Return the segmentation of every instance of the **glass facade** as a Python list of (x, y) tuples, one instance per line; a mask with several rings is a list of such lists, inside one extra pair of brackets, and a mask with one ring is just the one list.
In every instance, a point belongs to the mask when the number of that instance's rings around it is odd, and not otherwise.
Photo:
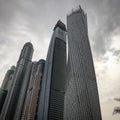
[(63, 119), (64, 103), (65, 85), (65, 78), (66, 60), (66, 29), (64, 24), (60, 21), (59, 20), (54, 28), (54, 30), (53, 34), (49, 47), (47, 57), (45, 65), (45, 69), (44, 71), (42, 87), (40, 93), (41, 91), (41, 95), (40, 97), (38, 109), (39, 115), (37, 119), (38, 120), (61, 120)]
[(63, 119), (64, 103), (65, 86), (65, 74), (66, 58), (65, 60), (66, 56), (66, 43), (64, 41), (57, 38), (56, 37), (54, 49), (53, 62), (52, 71), (51, 80), (51, 84), (50, 99), (49, 106), (50, 106), (49, 108), (48, 119), (54, 120), (53, 119), (61, 120)]

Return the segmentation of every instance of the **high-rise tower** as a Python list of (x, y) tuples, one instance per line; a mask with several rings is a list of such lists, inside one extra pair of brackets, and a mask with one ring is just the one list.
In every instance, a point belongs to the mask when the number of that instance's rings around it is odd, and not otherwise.
[(33, 53), (33, 47), (31, 43), (29, 42), (25, 44), (22, 50), (21, 54), (17, 63), (16, 70), (13, 77), (13, 81), (14, 81), (11, 91), (9, 91), (4, 104), (0, 117), (0, 120), (19, 120), (20, 118), (22, 108), (24, 100), (25, 94), (26, 94), (26, 90), (30, 74), (32, 62), (31, 61)]
[(41, 94), (40, 96), (38, 109), (39, 115), (37, 118), (37, 120), (51, 120), (55, 119), (57, 120), (61, 120), (63, 119), (64, 103), (65, 85), (65, 78), (66, 60), (66, 29), (64, 24), (60, 21), (59, 20), (54, 28), (54, 31), (50, 44), (48, 51), (45, 67), (41, 89)]
[(101, 116), (99, 100), (95, 73), (93, 63), (91, 51), (88, 37), (87, 26), (87, 18), (85, 13), (84, 12), (81, 8), (81, 7), (77, 10), (73, 11), (72, 12), (71, 14), (67, 16), (68, 39), (68, 58), (67, 75), (67, 79), (68, 79), (67, 83), (67, 87), (65, 95), (65, 112), (64, 116), (65, 120), (101, 120)]
[(38, 113), (37, 115), (38, 102), (40, 94), (41, 87), (42, 83), (42, 78), (44, 70), (44, 68), (45, 60), (42, 59), (37, 62), (33, 62), (31, 74), (29, 84), (28, 86), (26, 95), (23, 108), (21, 116), (21, 120), (36, 120)]

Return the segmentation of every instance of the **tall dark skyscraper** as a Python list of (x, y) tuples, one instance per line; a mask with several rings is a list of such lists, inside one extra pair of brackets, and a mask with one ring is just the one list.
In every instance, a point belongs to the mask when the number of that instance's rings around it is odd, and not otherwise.
[(40, 97), (38, 109), (39, 115), (37, 119), (38, 120), (61, 120), (63, 119), (64, 103), (65, 85), (65, 78), (66, 60), (66, 28), (64, 24), (60, 21), (59, 20), (54, 28), (54, 31), (50, 44), (48, 51), (45, 67), (42, 86), (41, 91), (41, 95)]
[(17, 63), (16, 69), (12, 80), (14, 81), (12, 86), (11, 91), (8, 91), (8, 95), (7, 96), (4, 104), (3, 107), (2, 112), (1, 110), (0, 120), (19, 120), (20, 118), (22, 108), (24, 100), (24, 99), (26, 92), (28, 82), (31, 70), (32, 63), (31, 61), (33, 53), (33, 48), (32, 44), (28, 42), (28, 43), (25, 44), (22, 50), (21, 54)]
[(101, 116), (99, 100), (95, 73), (93, 63), (91, 51), (88, 37), (87, 24), (87, 19), (86, 15), (82, 9), (81, 10), (81, 6), (79, 9), (75, 11), (73, 10), (71, 14), (67, 16), (68, 39), (68, 57), (67, 76), (67, 87), (65, 95), (65, 106), (64, 113), (65, 111), (64, 118), (66, 120), (101, 120)]

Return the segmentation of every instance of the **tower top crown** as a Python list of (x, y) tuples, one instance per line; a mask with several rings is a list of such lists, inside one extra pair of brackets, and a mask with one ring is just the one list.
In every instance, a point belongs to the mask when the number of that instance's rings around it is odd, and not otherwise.
[(76, 7), (70, 11), (67, 15), (68, 17), (74, 14), (75, 13), (81, 13), (86, 16), (86, 14), (82, 8), (80, 4), (79, 6)]
[(58, 27), (65, 31), (67, 31), (66, 28), (65, 24), (60, 20), (59, 19), (55, 26), (53, 30), (56, 31), (54, 30)]
[(28, 42), (24, 44), (24, 46), (28, 46), (33, 48), (33, 46), (31, 42)]

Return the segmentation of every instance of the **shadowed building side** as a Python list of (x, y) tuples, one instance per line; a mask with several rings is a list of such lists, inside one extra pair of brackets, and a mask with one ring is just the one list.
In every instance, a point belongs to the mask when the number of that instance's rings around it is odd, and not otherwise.
[(98, 92), (97, 87), (96, 79), (93, 62), (90, 46), (88, 37), (87, 28), (87, 19), (86, 15), (82, 9), (80, 7), (79, 9), (74, 11), (69, 15), (67, 17), (68, 40), (68, 63), (67, 78), (67, 86), (65, 94), (65, 110), (64, 119), (67, 120), (101, 120), (101, 114), (99, 100)]
[(15, 73), (13, 77), (13, 81), (14, 81), (11, 91), (8, 91), (8, 94), (5, 101), (0, 117), (1, 120), (19, 120), (20, 118), (22, 108), (24, 100), (25, 94), (26, 94), (26, 90), (28, 82), (31, 69), (32, 62), (31, 61), (33, 53), (33, 47), (31, 43), (29, 42), (25, 44), (21, 52), (21, 54), (17, 63), (16, 69)]
[(2, 109), (2, 108), (5, 101), (5, 99), (9, 90), (10, 92), (12, 87), (13, 82), (13, 78), (12, 80), (15, 70), (15, 66), (13, 66), (9, 69), (11, 70), (8, 70), (6, 74), (1, 87), (0, 96), (0, 114)]
[(40, 90), (42, 82), (42, 77), (44, 69), (45, 60), (41, 60), (43, 59), (39, 60), (38, 62), (33, 62), (31, 74), (29, 83), (25, 99), (23, 108), (21, 118), (21, 120), (35, 120), (37, 116), (37, 112), (38, 102)]
[(45, 68), (43, 78), (43, 82), (41, 87), (41, 93), (39, 101), (38, 110), (39, 115), (37, 116), (37, 120), (51, 120), (55, 119), (57, 120), (61, 120), (63, 119), (64, 103), (65, 85), (65, 78), (66, 60), (66, 29), (64, 24), (60, 21), (58, 21), (54, 29), (54, 31), (49, 47), (46, 61), (45, 66)]

